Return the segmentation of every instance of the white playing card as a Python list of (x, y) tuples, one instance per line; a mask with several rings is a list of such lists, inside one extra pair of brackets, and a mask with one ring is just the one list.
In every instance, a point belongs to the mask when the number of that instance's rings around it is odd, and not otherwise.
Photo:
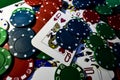
[(101, 67), (100, 66), (98, 70), (99, 70), (100, 77), (101, 75), (101, 80), (113, 80), (111, 79), (115, 77), (113, 76), (115, 76), (113, 71), (108, 70), (104, 69)]
[[(71, 16), (69, 15), (67, 15), (60, 11), (57, 11), (55, 14), (45, 25), (32, 40), (32, 42), (33, 46), (44, 52), (55, 59), (68, 66), (69, 66), (75, 53), (75, 51), (72, 52), (68, 50), (65, 50), (64, 54), (63, 52), (60, 52), (60, 48), (61, 47), (57, 46), (55, 38), (55, 35), (58, 30), (64, 27), (64, 26), (71, 18)], [(54, 49), (53, 47), (54, 45)]]
[(76, 64), (77, 64), (83, 68), (87, 74), (87, 76), (91, 76), (92, 80), (101, 80), (99, 77), (99, 73), (95, 66), (91, 66), (92, 63), (95, 63), (90, 61), (86, 62), (85, 59), (89, 59), (89, 56), (83, 56), (85, 57), (81, 57), (77, 59)]
[(54, 75), (57, 68), (58, 67), (42, 67), (40, 68), (35, 71), (33, 76), (31, 80), (54, 80)]
[[(97, 64), (93, 56), (94, 53), (90, 54), (92, 55), (86, 55), (85, 53), (83, 54), (87, 56), (84, 56), (77, 59), (76, 64), (77, 64), (83, 68), (87, 74), (87, 76), (91, 76), (92, 80), (112, 80), (112, 79), (114, 76), (114, 72), (109, 70), (104, 69)], [(90, 50), (86, 48), (83, 52), (87, 52), (85, 50), (91, 51)], [(88, 59), (90, 60), (85, 60)]]

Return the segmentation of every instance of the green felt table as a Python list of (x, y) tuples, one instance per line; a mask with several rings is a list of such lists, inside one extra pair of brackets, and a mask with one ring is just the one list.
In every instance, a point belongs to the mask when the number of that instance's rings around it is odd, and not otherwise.
[(0, 8), (4, 8), (2, 7), (8, 6), (12, 4), (23, 0), (0, 0)]

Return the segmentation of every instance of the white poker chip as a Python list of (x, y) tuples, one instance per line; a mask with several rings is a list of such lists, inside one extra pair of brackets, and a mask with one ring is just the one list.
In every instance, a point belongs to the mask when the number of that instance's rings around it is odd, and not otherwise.
[(7, 21), (8, 20), (6, 20), (2, 18), (0, 18), (0, 27), (6, 30), (8, 30), (9, 26), (9, 25)]

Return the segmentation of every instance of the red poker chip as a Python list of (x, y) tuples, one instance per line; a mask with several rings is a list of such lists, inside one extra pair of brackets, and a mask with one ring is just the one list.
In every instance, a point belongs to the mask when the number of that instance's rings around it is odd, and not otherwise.
[(38, 33), (41, 28), (45, 25), (45, 22), (43, 20), (39, 19), (38, 20), (37, 18), (36, 23), (32, 28), (36, 34), (37, 33)]
[(36, 15), (37, 15), (36, 19), (44, 20), (42, 21), (46, 23), (51, 17), (51, 15), (46, 12), (45, 12), (39, 11), (41, 12), (37, 12)]
[(8, 50), (9, 50), (9, 44), (7, 43), (2, 47), (4, 48)]
[(32, 72), (34, 67), (34, 63), (33, 59), (23, 60), (16, 58), (15, 58), (12, 70), (11, 71), (7, 76), (5, 76), (3, 80), (26, 80), (26, 78), (28, 78)]
[(25, 0), (26, 3), (31, 6), (37, 6), (42, 4), (43, 2), (43, 0)]
[[(50, 14), (51, 18), (55, 13), (56, 12), (58, 11), (52, 10), (43, 5), (41, 5), (40, 12), (42, 12)], [(54, 7), (55, 7), (55, 6), (54, 5)]]
[(43, 4), (45, 2), (51, 2), (57, 4), (58, 7), (62, 7), (62, 0), (44, 0)]
[(108, 23), (112, 28), (116, 30), (120, 30), (120, 14), (116, 14), (118, 15), (115, 15), (108, 17)]
[(58, 8), (57, 4), (47, 1), (48, 2), (44, 2), (42, 6), (41, 4), (41, 8), (47, 9), (50, 10), (55, 13), (56, 12), (59, 10), (59, 6)]
[(83, 18), (87, 21), (85, 22), (89, 22), (93, 24), (96, 23), (98, 23), (100, 21), (100, 17), (98, 13), (92, 10), (85, 10), (83, 13)]
[(117, 79), (118, 80), (120, 80), (120, 68), (117, 68), (114, 70), (115, 76)]

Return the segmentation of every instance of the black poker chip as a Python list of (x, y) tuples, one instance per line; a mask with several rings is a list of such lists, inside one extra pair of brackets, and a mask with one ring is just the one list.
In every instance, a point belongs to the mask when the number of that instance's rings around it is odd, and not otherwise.
[(76, 37), (69, 33), (68, 29), (62, 28), (64, 29), (60, 29), (56, 34), (56, 40), (58, 45), (65, 49), (70, 50), (75, 50), (78, 46), (80, 41), (79, 38)]
[(12, 54), (17, 57), (20, 58), (27, 58), (31, 56), (36, 52), (36, 48), (33, 47), (31, 43), (31, 40), (34, 36), (35, 35), (31, 28), (14, 28), (14, 29), (10, 31), (9, 36), (9, 40), (8, 41), (11, 54)]
[(33, 39), (29, 36), (21, 36), (21, 37), (17, 39), (11, 44), (10, 45), (10, 50), (11, 54), (12, 54), (17, 57), (20, 58), (27, 58), (31, 56), (36, 52), (36, 48), (33, 47), (31, 43), (31, 39)]
[(80, 38), (81, 39), (86, 39), (90, 34), (90, 32), (92, 32), (89, 26), (86, 22), (81, 19), (72, 19), (67, 23), (67, 27), (70, 33)]
[(30, 28), (13, 28), (9, 33), (9, 38), (8, 43), (11, 44), (17, 39), (22, 36), (30, 36), (31, 38), (35, 36), (35, 35), (34, 31)]
[(79, 9), (83, 9), (88, 8), (91, 4), (92, 3), (91, 0), (73, 0), (73, 2), (72, 2), (75, 8)]

